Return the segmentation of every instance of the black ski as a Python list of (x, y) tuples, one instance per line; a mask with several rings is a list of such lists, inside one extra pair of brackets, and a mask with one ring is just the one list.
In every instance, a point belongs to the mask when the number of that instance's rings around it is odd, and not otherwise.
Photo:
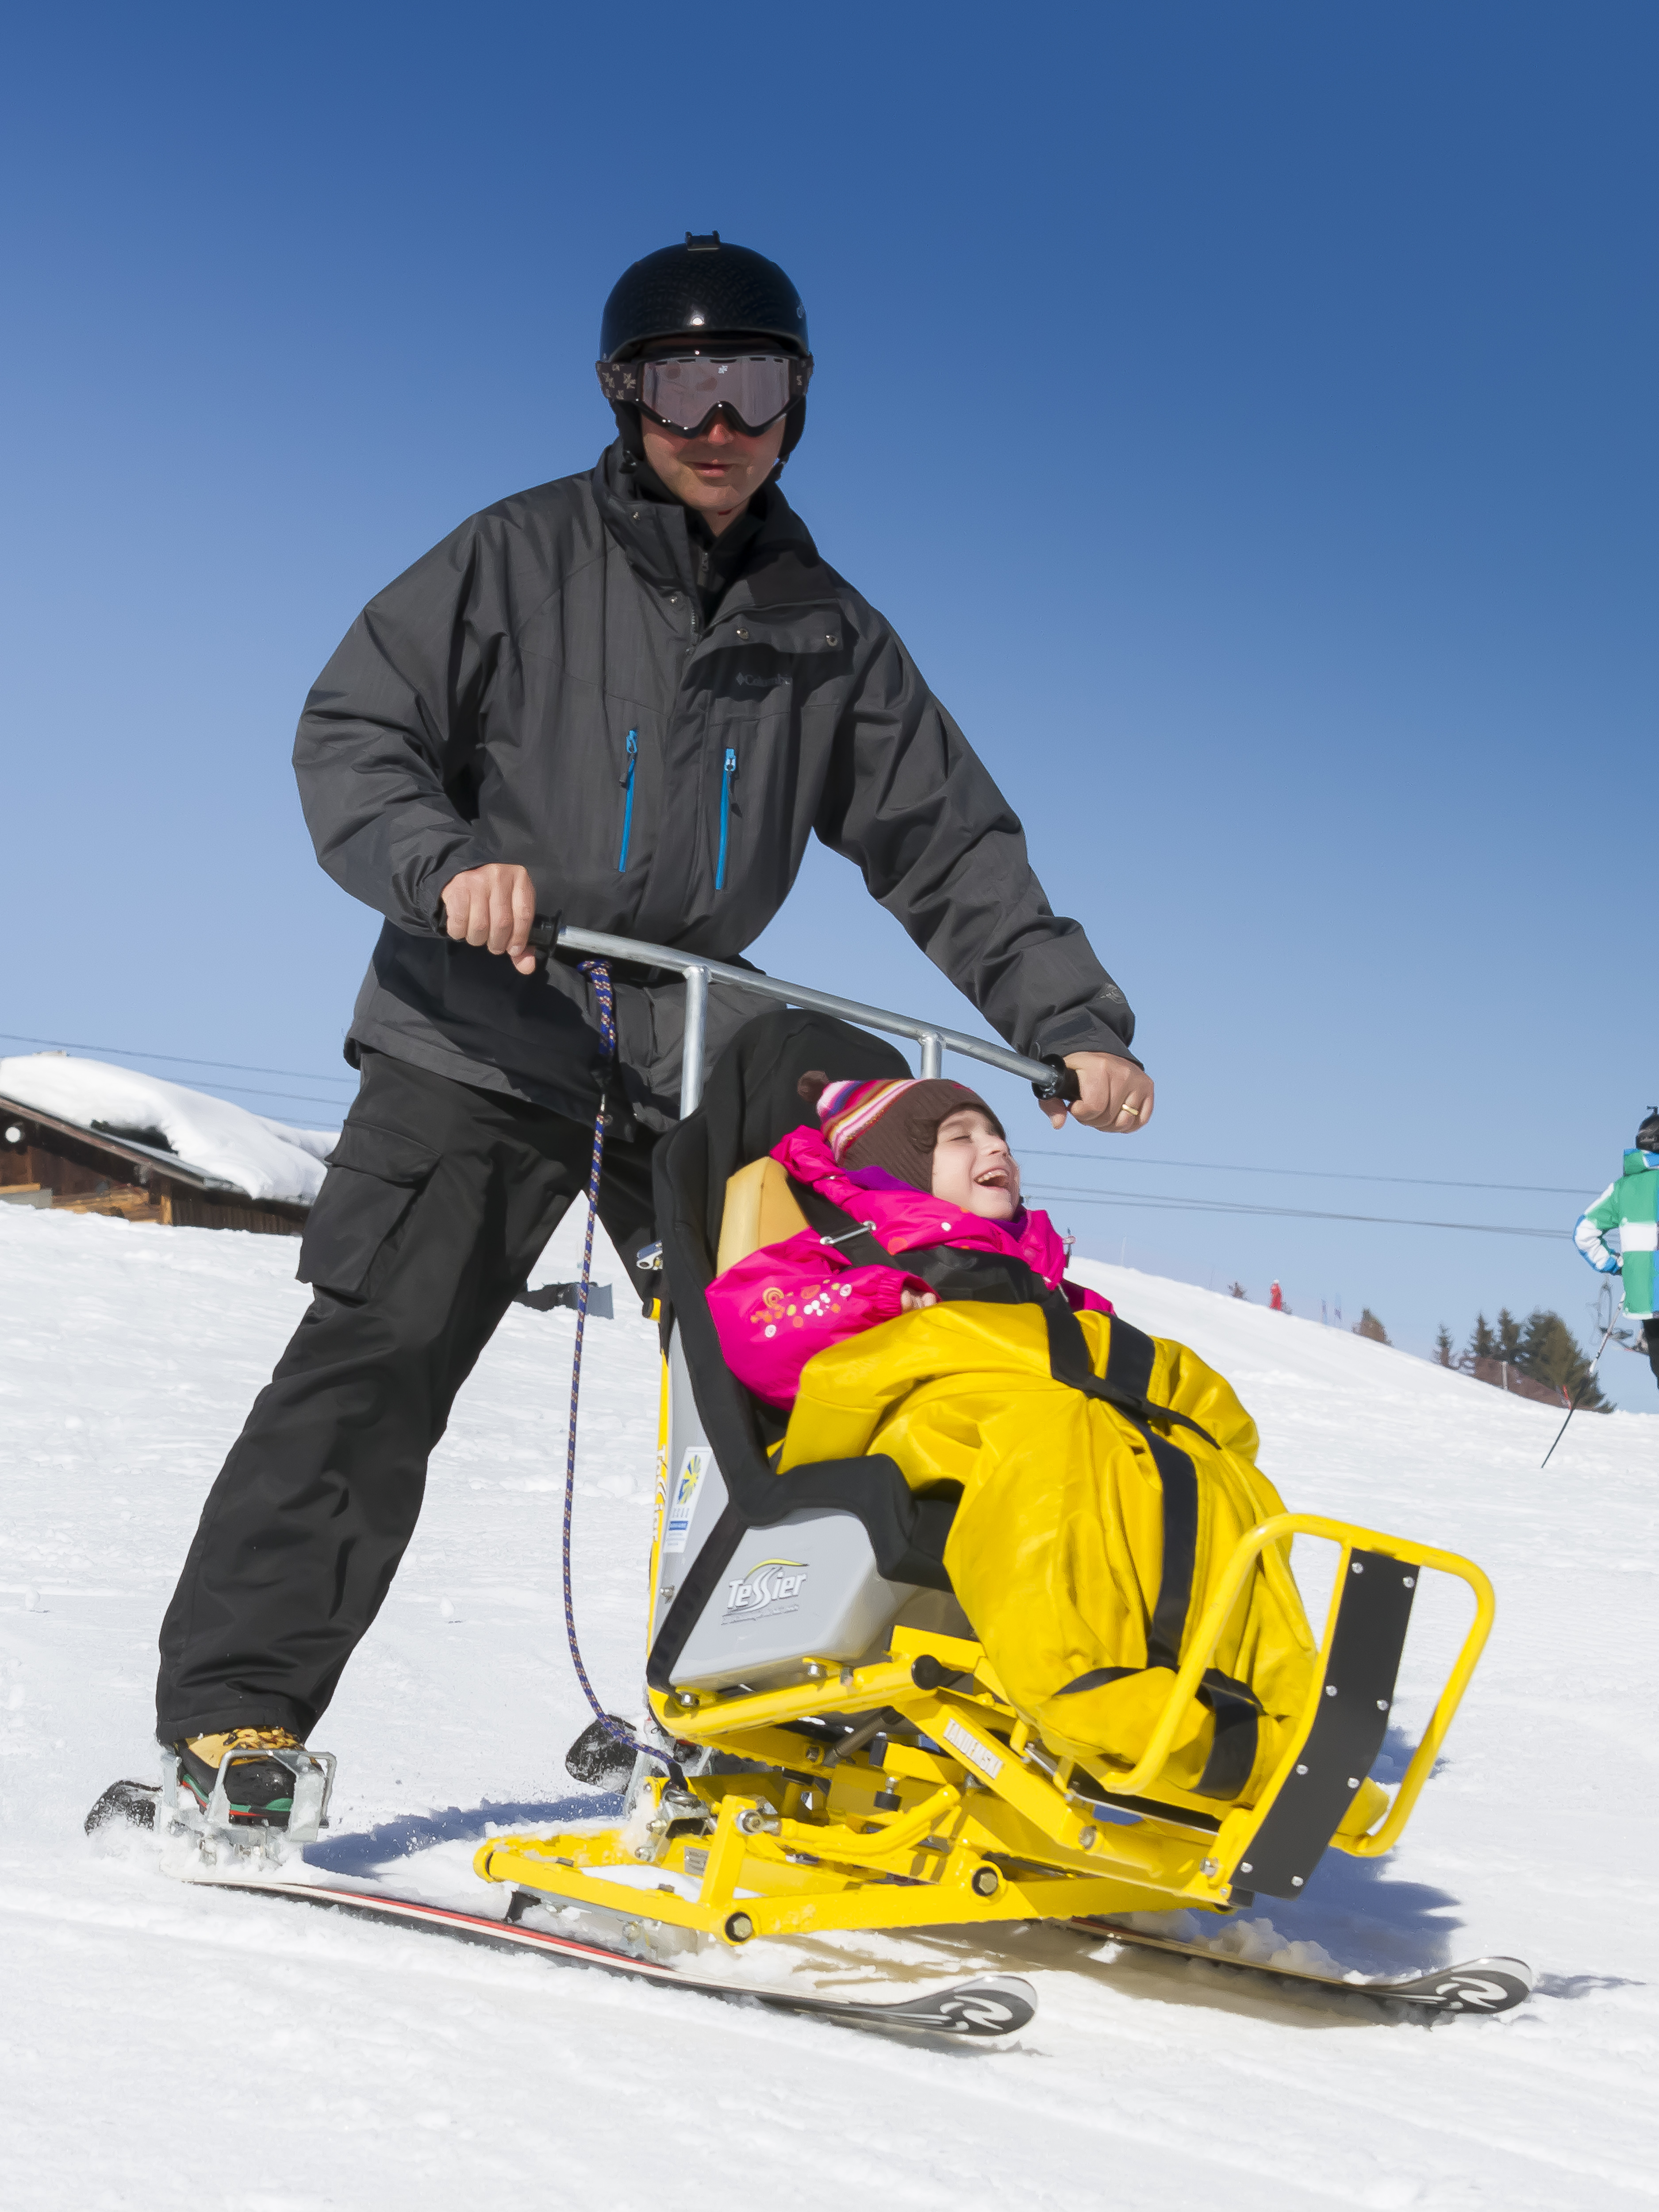
[(1109, 1918), (1085, 1917), (1073, 1919), (1069, 1924), (1083, 1933), (1257, 1974), (1313, 1984), (1346, 1994), (1403, 2002), (1431, 2012), (1496, 2014), (1519, 2005), (1531, 1994), (1535, 1977), (1525, 1962), (1506, 1958), (1480, 1958), (1415, 1977), (1356, 1981), (1307, 1969), (1270, 1965), (1213, 1951), (1201, 1945), (1146, 1931)]
[[(343, 1889), (304, 1881), (233, 1875), (187, 1877), (199, 1886), (239, 1890), (349, 1911), (368, 1920), (422, 1929), (503, 1950), (529, 1951), (556, 1961), (688, 1990), (696, 1993), (903, 2034), (941, 2035), (963, 2039), (1005, 2039), (1027, 2025), (1036, 2012), (1036, 1993), (1027, 1981), (1013, 1976), (979, 1977), (924, 1996), (894, 2002), (792, 1991), (765, 1984), (756, 1986), (694, 1972), (577, 1938), (526, 1927), (516, 1919), (497, 1919), (374, 1889)], [(544, 1902), (521, 1892), (526, 1904)]]

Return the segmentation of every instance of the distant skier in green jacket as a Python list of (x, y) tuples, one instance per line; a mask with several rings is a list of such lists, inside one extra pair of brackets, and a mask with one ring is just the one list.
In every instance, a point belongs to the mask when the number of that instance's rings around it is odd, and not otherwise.
[[(1656, 1377), (1659, 1378), (1659, 1308), (1656, 1273), (1659, 1253), (1659, 1108), (1650, 1110), (1636, 1133), (1635, 1147), (1624, 1154), (1624, 1171), (1581, 1216), (1574, 1230), (1575, 1243), (1590, 1265), (1603, 1273), (1621, 1273), (1624, 1310), (1630, 1318), (1642, 1322), (1644, 1342)], [(1620, 1233), (1617, 1252), (1606, 1241), (1609, 1231)]]

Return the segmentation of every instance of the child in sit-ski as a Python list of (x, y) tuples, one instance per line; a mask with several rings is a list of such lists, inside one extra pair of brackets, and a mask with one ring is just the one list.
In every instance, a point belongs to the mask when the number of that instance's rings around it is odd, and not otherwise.
[[(1064, 1278), (1065, 1250), (1046, 1213), (1021, 1205), (1019, 1170), (999, 1120), (981, 1098), (963, 1084), (940, 1079), (831, 1082), (817, 1072), (801, 1078), (799, 1093), (818, 1113), (819, 1127), (792, 1130), (772, 1151), (787, 1172), (859, 1221), (872, 1223), (876, 1240), (891, 1255), (941, 1244), (1016, 1257), (1026, 1262), (1049, 1288), (1060, 1285), (1074, 1310), (1113, 1313), (1109, 1302)], [(937, 1302), (925, 1279), (880, 1265), (860, 1265), (808, 1230), (755, 1252), (716, 1277), (707, 1295), (727, 1363), (740, 1382), (772, 1405), (793, 1405), (804, 1365), (815, 1353), (853, 1334)]]

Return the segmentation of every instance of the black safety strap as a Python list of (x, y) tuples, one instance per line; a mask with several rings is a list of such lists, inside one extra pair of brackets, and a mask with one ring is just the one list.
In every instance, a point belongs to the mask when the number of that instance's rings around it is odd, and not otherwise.
[[(835, 1243), (854, 1265), (883, 1265), (925, 1279), (942, 1299), (1042, 1305), (1047, 1328), (1051, 1375), (1057, 1382), (1110, 1405), (1127, 1419), (1143, 1440), (1160, 1477), (1164, 1522), (1160, 1586), (1147, 1630), (1147, 1667), (1177, 1671), (1192, 1601), (1198, 1528), (1196, 1471), (1188, 1455), (1152, 1427), (1153, 1421), (1191, 1431), (1213, 1448), (1216, 1440), (1191, 1418), (1148, 1400), (1157, 1351), (1153, 1340), (1116, 1315), (1112, 1316), (1104, 1376), (1094, 1373), (1086, 1337), (1062, 1290), (1047, 1286), (1027, 1263), (1011, 1255), (977, 1253), (944, 1244), (890, 1254), (848, 1213), (809, 1186), (791, 1177), (791, 1190), (810, 1224)], [(1198, 1693), (1214, 1717), (1213, 1740), (1197, 1793), (1231, 1798), (1243, 1788), (1255, 1763), (1259, 1705), (1247, 1686), (1210, 1668)], [(1100, 1686), (1145, 1670), (1121, 1668), (1092, 1669), (1062, 1689), (1061, 1696)]]
[[(1197, 1694), (1213, 1717), (1212, 1744), (1194, 1793), (1231, 1801), (1245, 1788), (1255, 1761), (1261, 1705), (1247, 1686), (1212, 1668), (1206, 1671)], [(1065, 1697), (1103, 1687), (1146, 1671), (1139, 1668), (1106, 1667), (1089, 1670), (1067, 1684), (1056, 1694)]]

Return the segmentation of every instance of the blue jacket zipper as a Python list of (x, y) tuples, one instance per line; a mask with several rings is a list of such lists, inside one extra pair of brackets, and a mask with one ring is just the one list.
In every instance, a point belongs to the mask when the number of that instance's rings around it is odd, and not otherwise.
[(727, 859), (731, 794), (737, 766), (736, 750), (728, 746), (725, 751), (722, 774), (719, 846), (714, 887), (717, 891), (724, 888)]
[(629, 843), (638, 750), (637, 729), (629, 729), (626, 739), (627, 764), (623, 781), (625, 791), (625, 806), (617, 868), (619, 873), (625, 870)]

